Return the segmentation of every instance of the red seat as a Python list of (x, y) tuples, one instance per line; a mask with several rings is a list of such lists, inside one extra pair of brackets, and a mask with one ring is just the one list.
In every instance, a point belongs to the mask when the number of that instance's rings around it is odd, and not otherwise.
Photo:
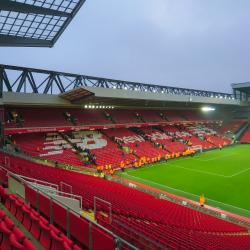
[(72, 246), (70, 247), (65, 240), (64, 242), (63, 240), (63, 246), (65, 250), (73, 250), (71, 249), (76, 250), (83, 250), (81, 248), (76, 245), (75, 244), (72, 248)]
[(15, 202), (18, 198), (15, 194), (11, 194), (9, 197), (10, 201), (10, 211), (15, 217), (16, 213), (16, 209), (17, 210)]
[(13, 246), (12, 250), (19, 250), (17, 249), (25, 250), (25, 247), (18, 242), (16, 237), (15, 234), (11, 233), (10, 236), (10, 242)]
[(37, 250), (37, 249), (27, 238), (25, 239), (24, 240), (23, 245), (25, 248), (25, 250)]
[(13, 249), (11, 250), (22, 249), (26, 249), (19, 243), (22, 243), (26, 237), (25, 236), (17, 227), (14, 227), (10, 236), (10, 239), (9, 239), (12, 245), (13, 245)]
[(40, 216), (36, 211), (32, 209), (30, 213), (31, 225), (30, 232), (38, 241), (40, 236), (40, 231), (39, 220)]
[(31, 218), (30, 220), (31, 207), (29, 207), (25, 202), (24, 205), (22, 207), (23, 215), (23, 219), (22, 223), (26, 228), (26, 229), (30, 230), (31, 226)]
[(10, 201), (10, 197), (9, 199), (10, 194), (8, 194), (7, 190), (4, 189), (3, 193), (4, 195), (5, 203), (5, 207), (8, 209), (10, 209), (11, 204)]
[(21, 199), (18, 198), (15, 202), (16, 208), (16, 215), (15, 215), (18, 220), (22, 223), (24, 215), (23, 212), (22, 207), (24, 203)]
[(40, 239), (39, 237), (39, 242), (43, 245), (45, 249), (49, 250), (51, 245), (51, 237), (50, 232), (51, 228), (49, 222), (42, 217), (40, 217), (39, 224), (41, 232)]
[(63, 246), (63, 242), (66, 241), (69, 246), (72, 246), (73, 244), (74, 243), (61, 233), (57, 234), (55, 234), (54, 230), (51, 230), (50, 233), (52, 238), (52, 242), (51, 249), (49, 250), (60, 250), (64, 248)]
[(2, 233), (2, 238), (1, 249), (6, 250), (12, 250), (12, 246), (11, 248), (10, 243), (11, 245), (10, 240), (10, 236), (12, 232), (12, 231), (8, 229), (6, 224), (4, 223), (6, 222), (1, 221), (0, 224), (0, 229)]

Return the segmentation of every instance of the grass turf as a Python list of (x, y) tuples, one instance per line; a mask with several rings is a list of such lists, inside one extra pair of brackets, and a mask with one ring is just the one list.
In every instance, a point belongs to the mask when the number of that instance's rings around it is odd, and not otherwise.
[(207, 152), (190, 157), (175, 159), (166, 162), (164, 161), (147, 165), (141, 169), (126, 169), (124, 173), (120, 171), (115, 173), (118, 176), (168, 192), (193, 200), (198, 201), (201, 194), (205, 194), (206, 204), (215, 207), (250, 218), (250, 201), (249, 197), (250, 189), (250, 145), (244, 144)]

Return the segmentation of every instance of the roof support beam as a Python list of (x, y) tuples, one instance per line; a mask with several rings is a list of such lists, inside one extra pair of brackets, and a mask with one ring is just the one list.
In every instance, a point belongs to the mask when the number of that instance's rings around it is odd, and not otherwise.
[(21, 47), (19, 46), (26, 47), (53, 47), (53, 43), (50, 41), (38, 39), (22, 37), (17, 36), (5, 35), (0, 34), (0, 46), (13, 47)]
[(17, 2), (6, 0), (1, 0), (0, 3), (0, 10), (11, 11), (23, 13), (30, 13), (39, 14), (56, 16), (67, 17), (71, 17), (71, 14), (55, 10), (41, 7), (33, 5)]

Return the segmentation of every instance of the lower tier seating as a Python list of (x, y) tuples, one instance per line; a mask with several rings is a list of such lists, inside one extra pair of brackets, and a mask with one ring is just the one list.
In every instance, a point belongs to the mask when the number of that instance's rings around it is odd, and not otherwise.
[[(0, 227), (1, 235), (0, 248), (4, 250), (15, 250), (19, 249), (26, 250), (37, 250), (34, 246), (29, 240), (18, 228), (5, 213), (1, 210), (0, 211)], [(3, 186), (0, 186), (0, 192), (1, 202), (5, 201), (5, 205), (15, 216), (16, 212), (16, 209), (14, 208), (11, 209), (11, 204), (15, 204), (15, 200), (17, 204), (23, 204), (25, 203), (14, 194), (10, 195), (9, 195), (6, 190), (1, 187)], [(12, 205), (13, 208), (16, 205)]]
[[(142, 192), (119, 184), (91, 176), (52, 167), (45, 166), (12, 156), (8, 155), (10, 158), (10, 165), (9, 170), (17, 174), (60, 185), (60, 181), (66, 183), (72, 186), (74, 194), (82, 196), (85, 209), (93, 208), (94, 196), (98, 197), (112, 204), (112, 209), (113, 213), (121, 213), (129, 217), (133, 217), (149, 221), (153, 220), (162, 224), (183, 229), (194, 231), (211, 233), (213, 232), (234, 233), (247, 232), (247, 228), (237, 225), (189, 208), (161, 199), (156, 199), (151, 195)], [(5, 154), (1, 153), (0, 152), (0, 162), (3, 166)], [(4, 180), (3, 178), (4, 171), (0, 170), (0, 177), (2, 184)]]

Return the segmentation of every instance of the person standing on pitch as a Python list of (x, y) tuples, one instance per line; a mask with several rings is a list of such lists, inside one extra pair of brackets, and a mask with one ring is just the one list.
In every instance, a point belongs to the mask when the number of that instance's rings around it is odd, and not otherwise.
[(205, 202), (205, 198), (203, 194), (200, 196), (200, 204), (203, 208)]

